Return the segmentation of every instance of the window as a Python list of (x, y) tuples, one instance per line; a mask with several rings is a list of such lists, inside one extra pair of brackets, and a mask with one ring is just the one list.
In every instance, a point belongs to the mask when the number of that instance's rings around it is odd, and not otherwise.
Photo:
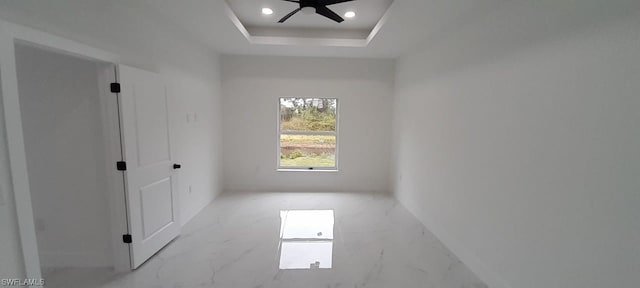
[(278, 163), (278, 169), (327, 170), (337, 170), (337, 138), (338, 101), (334, 98), (280, 98), (279, 103), (278, 148), (279, 152)]

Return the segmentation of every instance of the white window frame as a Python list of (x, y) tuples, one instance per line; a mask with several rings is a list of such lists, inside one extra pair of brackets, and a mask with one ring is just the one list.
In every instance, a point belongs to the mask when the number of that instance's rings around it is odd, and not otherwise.
[[(277, 110), (278, 108), (277, 117), (277, 151), (276, 155), (277, 159), (277, 165), (276, 170), (280, 172), (299, 172), (303, 171), (312, 172), (339, 172), (339, 120), (340, 102), (338, 98), (324, 97), (296, 97), (294, 98), (311, 99), (335, 99), (336, 103), (336, 116), (335, 131), (301, 131), (281, 130), (281, 99), (292, 98), (295, 97), (277, 97)], [(335, 164), (333, 167), (299, 166), (281, 166), (281, 144), (281, 135), (335, 135)]]

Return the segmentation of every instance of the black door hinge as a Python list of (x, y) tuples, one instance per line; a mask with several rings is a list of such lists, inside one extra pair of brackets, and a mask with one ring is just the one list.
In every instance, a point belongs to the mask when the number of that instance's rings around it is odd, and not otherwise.
[(122, 161), (118, 161), (116, 164), (118, 172), (119, 171), (126, 171), (127, 169), (127, 167), (126, 162)]
[(120, 83), (115, 82), (110, 84), (110, 89), (111, 93), (120, 93), (121, 91), (121, 87)]
[(126, 243), (132, 243), (132, 236), (129, 234), (124, 234), (123, 237), (123, 242)]

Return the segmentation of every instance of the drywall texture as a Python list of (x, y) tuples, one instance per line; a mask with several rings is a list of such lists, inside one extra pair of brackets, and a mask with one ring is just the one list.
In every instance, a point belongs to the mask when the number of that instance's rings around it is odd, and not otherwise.
[(98, 83), (98, 65), (92, 62), (22, 45), (16, 45), (16, 59), (25, 147), (31, 194), (41, 265), (47, 267), (111, 266), (109, 207), (104, 203), (110, 203), (106, 186), (106, 149), (101, 120), (100, 98)]
[(222, 118), (220, 81), (218, 71), (219, 64), (216, 56), (208, 64), (215, 68), (209, 79), (199, 79), (178, 74), (168, 73), (170, 103), (171, 131), (172, 143), (175, 143), (172, 151), (175, 161), (183, 165), (179, 176), (181, 216), (180, 221), (184, 224), (210, 203), (222, 190)]
[[(2, 97), (0, 97), (0, 232), (0, 263), (0, 279), (7, 278), (20, 278), (24, 277), (24, 268), (22, 264), (22, 255), (20, 246), (15, 204), (12, 191), (10, 170), (9, 159), (8, 155), (4, 117), (4, 108), (2, 105)], [(0, 96), (2, 96), (2, 89), (0, 89)]]
[[(640, 149), (640, 109), (640, 32), (640, 16), (635, 14), (610, 21), (598, 16), (588, 19), (562, 20), (566, 25), (556, 25), (560, 20), (549, 15), (523, 24), (520, 19), (535, 15), (516, 9), (506, 22), (496, 20), (498, 16), (490, 14), (483, 26), (476, 26), (428, 47), (422, 52), (401, 58), (397, 64), (393, 177), (393, 189), (397, 198), (493, 287), (560, 288), (637, 287), (640, 282)], [(594, 12), (593, 16), (614, 12), (608, 7)], [(518, 36), (504, 34), (520, 31)]]
[[(166, 21), (161, 21), (149, 15), (147, 11), (125, 8), (109, 1), (92, 1), (66, 0), (68, 6), (58, 3), (27, 0), (4, 2), (0, 15), (9, 21), (28, 26), (111, 52), (121, 57), (121, 63), (160, 73), (164, 76), (169, 89), (172, 139), (174, 158), (183, 164), (180, 179), (180, 188), (181, 222), (185, 223), (210, 202), (222, 190), (222, 147), (221, 104), (220, 81), (218, 56), (188, 34)], [(91, 22), (97, 24), (88, 26), (78, 26), (75, 17), (92, 17)], [(105, 11), (99, 17), (85, 11)]]
[[(67, 5), (60, 5), (60, 3), (27, 0), (23, 1), (8, 1), (1, 4), (0, 14), (5, 20), (28, 26), (104, 50), (120, 56), (122, 63), (162, 74), (168, 86), (170, 99), (171, 129), (174, 158), (183, 164), (180, 177), (180, 188), (181, 222), (185, 223), (209, 203), (222, 190), (222, 151), (221, 100), (218, 56), (203, 44), (167, 21), (162, 21), (152, 16), (146, 11), (125, 7), (109, 1), (95, 1), (65, 0)], [(96, 25), (77, 26), (76, 17), (92, 17), (90, 21)], [(84, 11), (105, 11), (101, 14), (84, 13)]]
[[(226, 190), (265, 191), (388, 191), (391, 112), (394, 66), (391, 60), (320, 59), (314, 58), (240, 56), (224, 56), (222, 62), (224, 106), (224, 181)], [(277, 172), (277, 130), (279, 97), (334, 97), (339, 99), (339, 121), (338, 152), (339, 172)]]
[[(116, 4), (109, 1), (66, 1), (69, 5), (59, 5), (59, 2), (25, 1), (5, 1), (1, 3), (0, 17), (4, 20), (31, 27), (104, 50), (120, 56), (122, 63), (162, 74), (166, 81), (170, 94), (170, 110), (173, 151), (176, 160), (183, 164), (180, 177), (180, 190), (181, 222), (185, 223), (202, 208), (209, 204), (222, 189), (221, 178), (222, 174), (221, 99), (218, 56), (201, 43), (188, 36), (169, 22), (159, 20), (149, 16), (146, 12), (133, 9), (122, 9)], [(3, 271), (23, 271), (23, 264), (19, 261), (11, 261), (12, 252), (3, 248), (2, 255), (7, 254), (8, 258), (1, 258)], [(91, 22), (96, 25), (77, 25), (76, 17), (91, 17)], [(15, 227), (15, 215), (0, 219), (7, 222), (7, 231), (11, 231), (10, 227)], [(5, 201), (13, 205), (13, 191), (5, 191)], [(82, 13), (85, 9), (95, 11), (105, 11), (100, 15)], [(197, 121), (187, 121), (187, 115), (197, 115)], [(14, 213), (4, 208), (15, 209), (10, 206), (2, 206), (2, 213)], [(12, 246), (14, 241), (3, 241), (1, 245)], [(11, 237), (3, 232), (1, 237)]]

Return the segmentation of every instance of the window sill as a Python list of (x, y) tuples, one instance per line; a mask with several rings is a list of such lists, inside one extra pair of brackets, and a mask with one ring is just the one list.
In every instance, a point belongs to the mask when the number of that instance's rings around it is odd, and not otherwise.
[(340, 171), (337, 169), (309, 169), (300, 168), (296, 169), (278, 169), (275, 171), (280, 172), (323, 172), (336, 173)]

